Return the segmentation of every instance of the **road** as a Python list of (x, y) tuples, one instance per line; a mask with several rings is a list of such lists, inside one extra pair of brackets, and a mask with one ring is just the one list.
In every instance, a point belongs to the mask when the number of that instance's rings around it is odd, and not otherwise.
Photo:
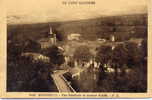
[(51, 75), (60, 93), (61, 92), (72, 92), (70, 88), (65, 81), (61, 76), (63, 74), (67, 72), (68, 71), (63, 70), (59, 70), (57, 71), (53, 74)]

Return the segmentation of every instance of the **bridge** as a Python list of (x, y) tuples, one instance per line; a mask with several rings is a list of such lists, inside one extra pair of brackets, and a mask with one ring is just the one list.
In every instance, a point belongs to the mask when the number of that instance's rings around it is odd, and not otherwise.
[(53, 79), (56, 85), (59, 92), (76, 92), (71, 86), (68, 81), (64, 78), (63, 74), (67, 72), (68, 71), (63, 70), (59, 70), (57, 71), (50, 76), (53, 78)]

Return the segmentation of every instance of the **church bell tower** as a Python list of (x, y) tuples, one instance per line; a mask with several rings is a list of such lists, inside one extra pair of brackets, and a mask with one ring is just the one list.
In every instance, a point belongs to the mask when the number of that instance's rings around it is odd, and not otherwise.
[(51, 44), (56, 45), (56, 35), (57, 34), (53, 33), (51, 26), (50, 29), (49, 33)]

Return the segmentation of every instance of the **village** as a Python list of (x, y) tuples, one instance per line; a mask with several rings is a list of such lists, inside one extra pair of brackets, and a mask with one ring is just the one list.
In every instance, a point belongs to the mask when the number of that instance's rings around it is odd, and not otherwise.
[(7, 75), (7, 91), (39, 92), (137, 92), (145, 92), (147, 88), (146, 82), (147, 68), (147, 33), (146, 14), (137, 15), (112, 16), (103, 18), (99, 18), (76, 21), (42, 23), (34, 24), (8, 25), (8, 36), (7, 47), (8, 45), (7, 56), (8, 54), (7, 60), (8, 64)]
[[(59, 43), (58, 42), (55, 32), (54, 34), (51, 27), (50, 26), (50, 30), (48, 34), (49, 34), (47, 38), (43, 38), (39, 40), (38, 41), (40, 45), (41, 50), (44, 51), (51, 47), (51, 46), (55, 46), (58, 48), (59, 52), (63, 54), (63, 56), (64, 62), (61, 64), (55, 64), (53, 69), (51, 70), (52, 72), (51, 77), (52, 77), (59, 92), (72, 92), (70, 91), (76, 92), (76, 90), (72, 87), (73, 85), (71, 82), (71, 80), (68, 80), (69, 78), (82, 82), (82, 80), (81, 78), (85, 76), (85, 74), (90, 77), (89, 81), (93, 84), (95, 85), (99, 78), (100, 69), (101, 63), (100, 61), (98, 62), (95, 57), (97, 54), (97, 48), (98, 48), (102, 45), (107, 45), (111, 46), (111, 50), (114, 50), (116, 45), (123, 44), (123, 42), (116, 42), (115, 40), (115, 36), (113, 35), (112, 34), (109, 40), (107, 40), (103, 38), (96, 38), (98, 39), (94, 41), (90, 41), (84, 40), (81, 38), (81, 34), (77, 33), (72, 33), (67, 36), (67, 40), (66, 44), (62, 45)], [(41, 54), (39, 53), (25, 52), (21, 54), (24, 57), (32, 57), (32, 61), (35, 62), (39, 62), (50, 63), (51, 61), (51, 59), (46, 55)], [(114, 73), (115, 71), (115, 69), (110, 65), (105, 63), (104, 65), (103, 63), (103, 68), (107, 70), (104, 71), (107, 73)], [(77, 58), (74, 56), (76, 55), (75, 53), (77, 49), (80, 48), (79, 50), (84, 47), (85, 48), (89, 47), (87, 48), (90, 49), (85, 51), (85, 49), (81, 51), (77, 51), (77, 55), (80, 52), (81, 52), (80, 55), (77, 56)], [(139, 47), (141, 46), (142, 40), (143, 39), (137, 39), (136, 42)], [(128, 67), (126, 70), (125, 68), (125, 73), (129, 73), (131, 71)], [(85, 55), (83, 55), (83, 52), (87, 52), (89, 53)], [(118, 73), (121, 73), (121, 71), (122, 70), (118, 69)], [(136, 41), (130, 40), (129, 41), (131, 42), (135, 42)], [(87, 56), (87, 55), (89, 55), (91, 56)], [(82, 55), (82, 59), (81, 57)]]

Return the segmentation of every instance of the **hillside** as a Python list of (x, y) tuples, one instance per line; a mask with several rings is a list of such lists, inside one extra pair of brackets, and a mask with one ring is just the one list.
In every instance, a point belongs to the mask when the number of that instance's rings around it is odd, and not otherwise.
[[(132, 15), (114, 16), (103, 17), (92, 19), (83, 20), (75, 21), (57, 22), (40, 23), (34, 24), (24, 24), (12, 25), (8, 25), (8, 30), (7, 28), (8, 35), (8, 39), (12, 39), (23, 40), (27, 38), (29, 38), (33, 40), (37, 40), (41, 38), (47, 37), (48, 31), (49, 33), (49, 29), (50, 25), (52, 27), (54, 32), (58, 34), (60, 36), (65, 38), (60, 40), (65, 40), (67, 35), (71, 33), (78, 33), (82, 35), (82, 38), (92, 40), (99, 38), (105, 38), (109, 39), (110, 35), (113, 34), (116, 36), (117, 40), (122, 41), (129, 38), (134, 37), (138, 38), (142, 38), (147, 36), (147, 14), (135, 14), (137, 15)], [(115, 34), (114, 32), (115, 30)]]

